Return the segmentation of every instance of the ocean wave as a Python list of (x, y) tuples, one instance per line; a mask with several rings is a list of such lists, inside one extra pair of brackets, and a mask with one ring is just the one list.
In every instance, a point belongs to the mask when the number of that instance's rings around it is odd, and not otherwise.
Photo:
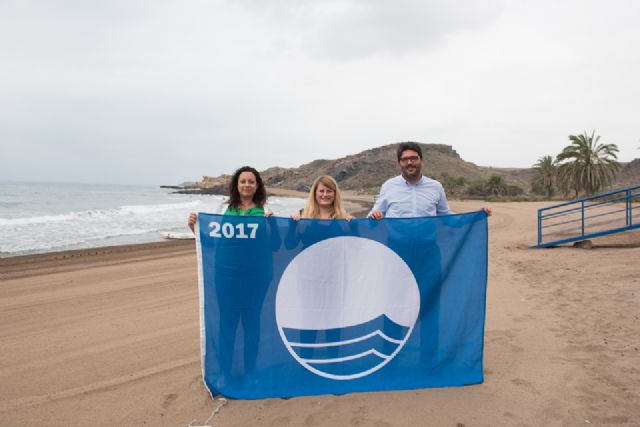
[(24, 226), (67, 222), (81, 220), (103, 220), (111, 218), (116, 219), (120, 217), (128, 217), (155, 214), (172, 211), (184, 212), (185, 210), (194, 209), (203, 204), (202, 201), (197, 200), (180, 203), (161, 204), (151, 205), (135, 205), (106, 209), (94, 209), (54, 215), (45, 215), (16, 218), (0, 218), (0, 226)]
[[(225, 197), (212, 195), (177, 195), (152, 187), (145, 187), (61, 184), (57, 185), (28, 183), (24, 185), (5, 185), (0, 195), (0, 258), (14, 255), (135, 243), (143, 243), (164, 240), (159, 231), (188, 232), (187, 223), (188, 212), (218, 212)], [(288, 200), (283, 198), (275, 201), (275, 214), (288, 215), (298, 210), (302, 202), (295, 199)]]
[(203, 202), (199, 200), (195, 200), (187, 202), (167, 204), (149, 205), (142, 205), (122, 206), (119, 210), (122, 215), (134, 214), (138, 215), (151, 214), (161, 212), (177, 210), (193, 209), (203, 204)]

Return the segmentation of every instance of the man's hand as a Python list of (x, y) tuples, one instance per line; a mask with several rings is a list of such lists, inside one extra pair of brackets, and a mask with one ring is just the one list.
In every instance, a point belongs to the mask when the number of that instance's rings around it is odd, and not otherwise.
[(485, 215), (490, 216), (492, 215), (492, 211), (491, 209), (487, 207), (483, 207), (482, 210), (487, 214)]
[(378, 220), (383, 218), (384, 216), (383, 212), (379, 211), (380, 210), (375, 210), (368, 215), (368, 218), (370, 218)]

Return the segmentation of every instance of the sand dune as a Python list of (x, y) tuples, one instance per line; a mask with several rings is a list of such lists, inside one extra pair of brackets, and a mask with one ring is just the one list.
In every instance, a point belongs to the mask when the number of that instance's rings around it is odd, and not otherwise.
[[(544, 250), (527, 249), (535, 240), (536, 209), (543, 203), (495, 203), (490, 221), (489, 276), (485, 346), (485, 384), (466, 387), (250, 401), (229, 401), (209, 423), (213, 426), (529, 426), (640, 425), (640, 231), (595, 240), (592, 251), (567, 247)], [(174, 426), (203, 423), (220, 403), (211, 399), (201, 383), (196, 260), (193, 242), (174, 242), (5, 259), (0, 260), (0, 426), (36, 425), (65, 426), (159, 425)], [(452, 202), (455, 211), (477, 209), (482, 202)]]

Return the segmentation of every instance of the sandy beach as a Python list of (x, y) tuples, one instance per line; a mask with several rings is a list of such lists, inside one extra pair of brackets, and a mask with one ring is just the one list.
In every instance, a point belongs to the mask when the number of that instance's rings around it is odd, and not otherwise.
[[(465, 387), (249, 401), (229, 400), (208, 423), (212, 426), (576, 426), (595, 425), (640, 426), (640, 230), (594, 240), (594, 249), (560, 248), (540, 250), (527, 248), (536, 242), (536, 211), (549, 203), (489, 203), (473, 201), (450, 203), (457, 213), (489, 205), (495, 212), (489, 220), (489, 272), (483, 384)], [(0, 425), (87, 426), (173, 426), (202, 425), (221, 402), (210, 398), (201, 380), (196, 257), (194, 241), (180, 241), (0, 259)], [(372, 196), (351, 197), (351, 212), (365, 210)]]

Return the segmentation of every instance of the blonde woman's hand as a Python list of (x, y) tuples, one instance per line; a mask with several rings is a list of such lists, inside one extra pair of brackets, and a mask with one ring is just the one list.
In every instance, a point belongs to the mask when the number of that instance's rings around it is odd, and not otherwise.
[(350, 222), (353, 218), (354, 220), (354, 217), (350, 215), (347, 214), (345, 218), (347, 222)]
[(291, 215), (291, 218), (296, 221), (299, 221), (301, 217), (300, 214), (293, 214), (295, 215)]

